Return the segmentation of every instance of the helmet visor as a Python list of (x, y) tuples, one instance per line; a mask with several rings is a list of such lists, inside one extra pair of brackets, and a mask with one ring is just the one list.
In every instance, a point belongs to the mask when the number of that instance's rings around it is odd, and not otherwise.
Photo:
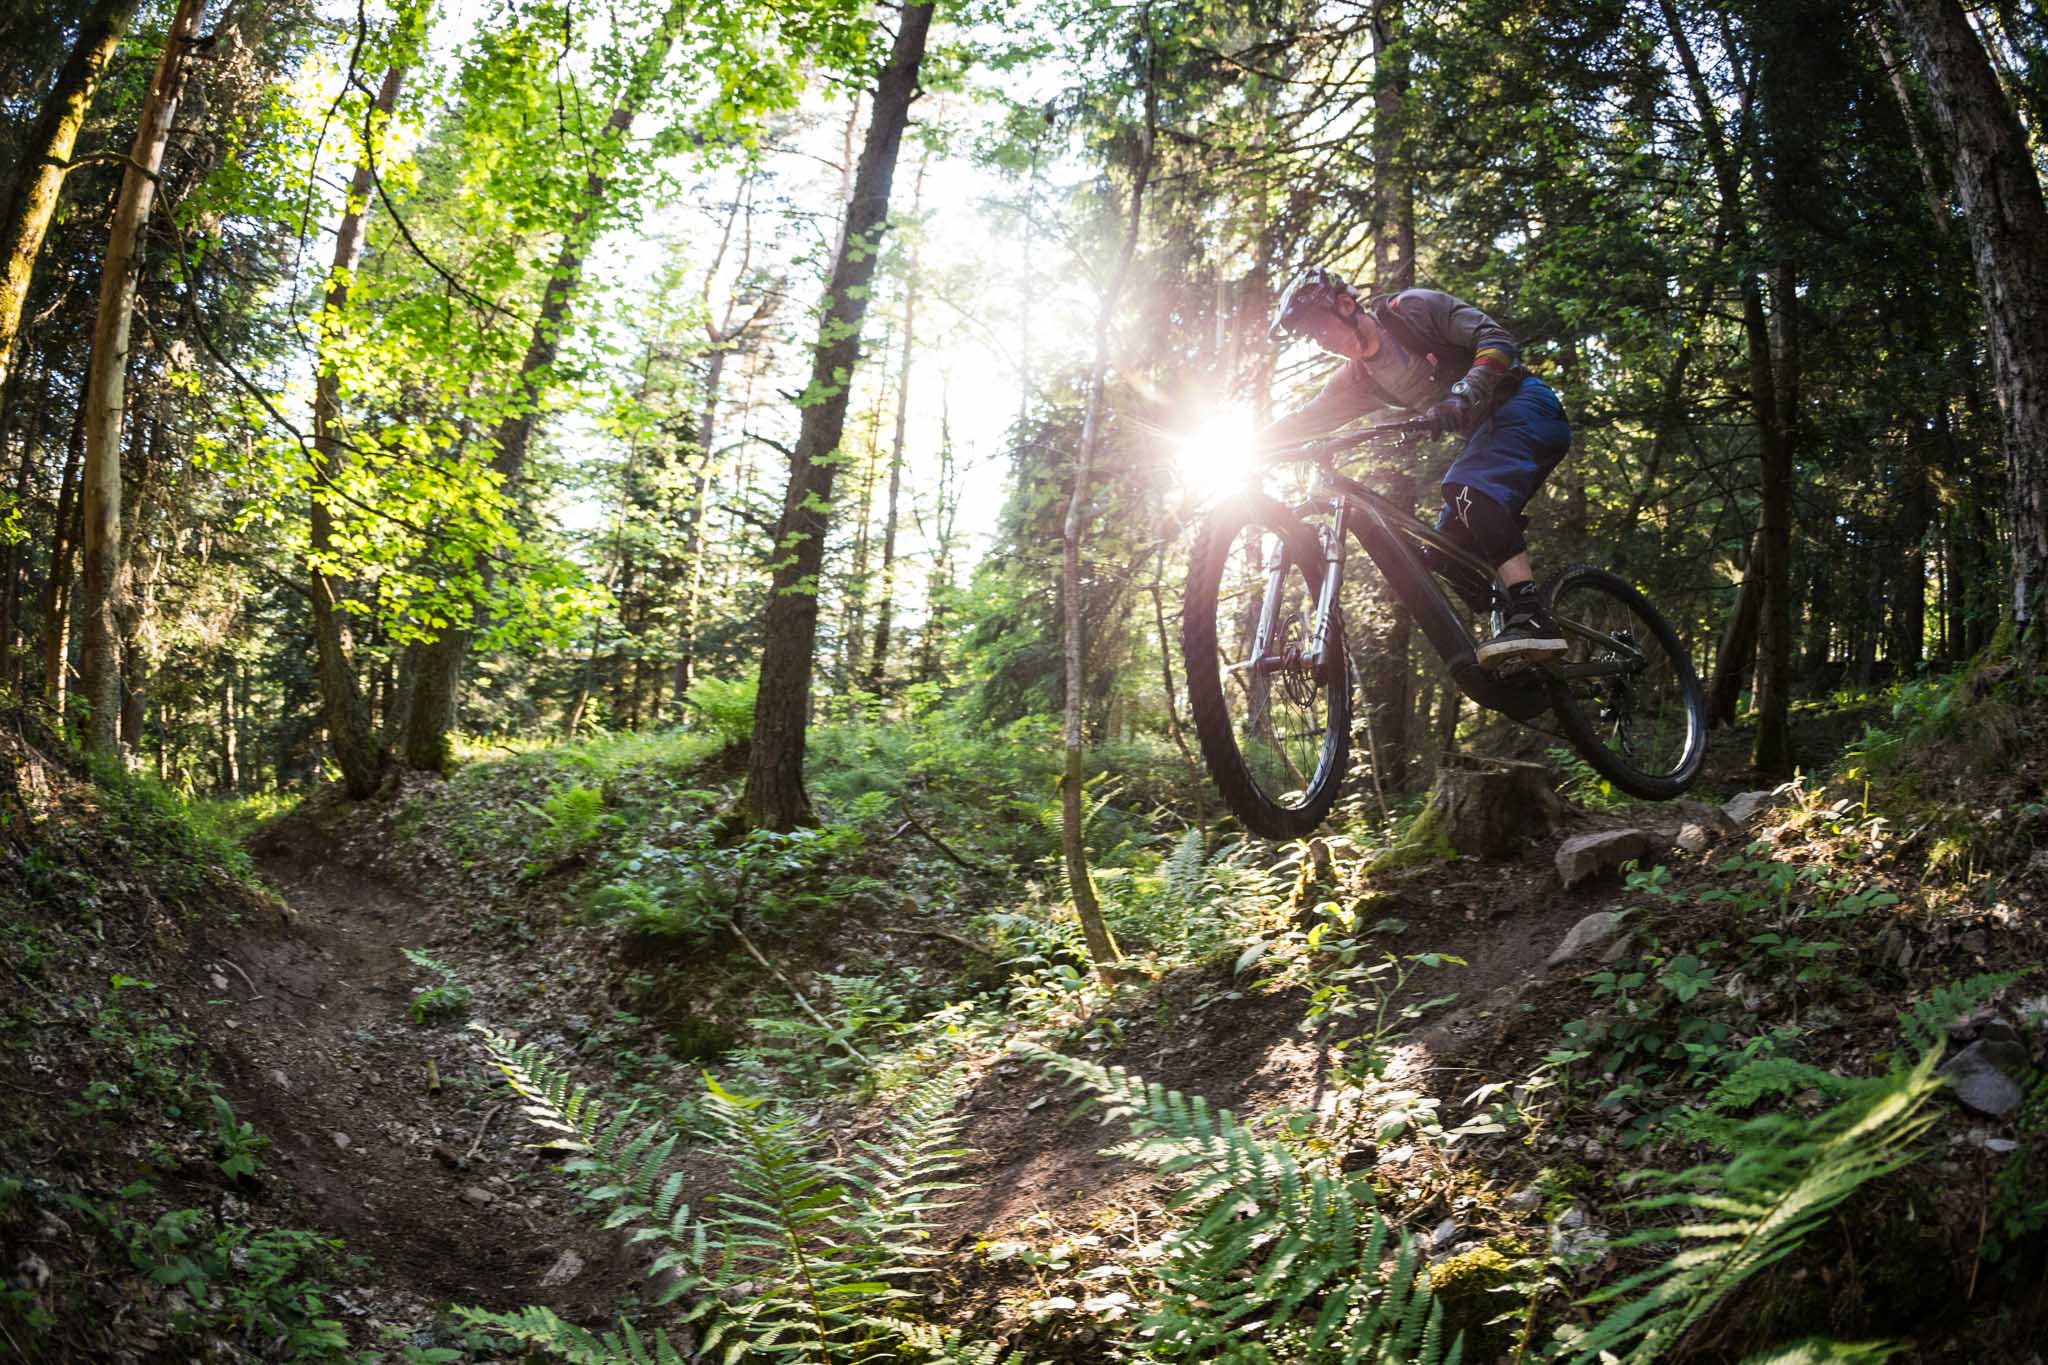
[(1315, 337), (1324, 322), (1337, 322), (1335, 307), (1338, 292), (1322, 271), (1304, 273), (1290, 283), (1278, 302), (1275, 319), (1268, 336), (1278, 340), (1286, 335)]

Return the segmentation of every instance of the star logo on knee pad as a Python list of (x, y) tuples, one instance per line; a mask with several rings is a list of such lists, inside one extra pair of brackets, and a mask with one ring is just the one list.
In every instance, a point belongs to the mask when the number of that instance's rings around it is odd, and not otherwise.
[(1459, 522), (1470, 529), (1469, 512), (1471, 504), (1471, 493), (1469, 487), (1461, 486), (1454, 504)]

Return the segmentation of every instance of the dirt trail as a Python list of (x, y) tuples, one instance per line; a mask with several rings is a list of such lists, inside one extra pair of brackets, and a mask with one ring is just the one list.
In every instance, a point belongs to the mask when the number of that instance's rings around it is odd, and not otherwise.
[[(205, 966), (218, 993), (244, 1002), (219, 1041), (226, 1093), (239, 1115), (273, 1143), (263, 1155), (266, 1169), (298, 1191), (311, 1222), (372, 1264), (363, 1279), (402, 1298), (503, 1309), (541, 1302), (574, 1319), (601, 1314), (633, 1273), (587, 1223), (573, 1218), (573, 1201), (484, 1059), (461, 1018), (418, 1024), (407, 1014), (413, 985), (431, 983), (399, 950), (420, 943), (420, 913), (403, 891), (362, 873), (344, 851), (290, 824), (257, 848), (260, 865), (296, 912), (289, 929), (245, 938)], [(430, 1061), (441, 1084), (431, 1088)]]
[[(642, 1277), (613, 1241), (576, 1215), (576, 1205), (459, 1017), (416, 1024), (407, 1013), (413, 989), (432, 981), (400, 951), (429, 941), (434, 910), (370, 868), (375, 853), (303, 817), (276, 825), (255, 848), (262, 869), (296, 911), (290, 929), (246, 938), (202, 966), (218, 995), (245, 1001), (221, 1039), (229, 1099), (274, 1145), (267, 1167), (301, 1195), (310, 1221), (371, 1262), (366, 1281), (408, 1303), (363, 1306), (388, 1320), (417, 1320), (428, 1303), (507, 1308), (540, 1302), (579, 1322), (599, 1318)], [(1374, 910), (1407, 921), (1402, 950), (1453, 953), (1467, 962), (1415, 988), (1457, 993), (1455, 1006), (1435, 1012), (1409, 1038), (1414, 1053), (1407, 1082), (1458, 1102), (1471, 1074), (1515, 1027), (1524, 988), (1544, 977), (1544, 959), (1579, 916), (1617, 903), (1615, 880), (1562, 891), (1551, 866), (1552, 837), (1505, 861), (1455, 863), (1402, 879)], [(1099, 1153), (1117, 1134), (1074, 1120), (1059, 1088), (1032, 1066), (1001, 1060), (979, 1074), (964, 1101), (967, 1193), (945, 1220), (938, 1245), (954, 1250), (1013, 1233), (1034, 1215), (1053, 1214), (1071, 1225), (1147, 1200), (1152, 1174)], [(1305, 1001), (1295, 992), (1263, 993), (1221, 965), (1176, 973), (1116, 1021), (1116, 1041), (1096, 1058), (1247, 1112), (1309, 1104), (1316, 1094), (1319, 1050), (1300, 1028)], [(1572, 813), (1558, 835), (1621, 823), (1618, 817)], [(971, 1303), (980, 1276), (972, 1265), (955, 1288)], [(442, 1085), (429, 1089), (430, 1060)]]

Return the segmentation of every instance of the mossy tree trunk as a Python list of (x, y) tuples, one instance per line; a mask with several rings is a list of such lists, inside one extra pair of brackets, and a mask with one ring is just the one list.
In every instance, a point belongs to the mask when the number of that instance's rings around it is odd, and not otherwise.
[(140, 247), (187, 71), (187, 57), (197, 41), (204, 0), (181, 0), (166, 32), (163, 51), (150, 82), (116, 201), (102, 276), (84, 399), (85, 446), (82, 470), (84, 533), (82, 689), (88, 709), (83, 735), (88, 752), (110, 755), (117, 751), (120, 708), (119, 621), (127, 588), (123, 571), (120, 454), (131, 331), (141, 262)]

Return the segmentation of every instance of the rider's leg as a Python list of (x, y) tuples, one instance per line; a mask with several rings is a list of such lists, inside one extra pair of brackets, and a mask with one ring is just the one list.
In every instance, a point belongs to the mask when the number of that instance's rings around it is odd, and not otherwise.
[(1480, 663), (1490, 668), (1564, 651), (1566, 642), (1541, 608), (1523, 533), (1528, 521), (1520, 512), (1570, 446), (1570, 430), (1554, 392), (1533, 376), (1526, 379), (1475, 433), (1444, 477), (1445, 510), (1438, 523), (1461, 540), (1466, 539), (1496, 568), (1509, 597), (1504, 628), (1477, 650)]

